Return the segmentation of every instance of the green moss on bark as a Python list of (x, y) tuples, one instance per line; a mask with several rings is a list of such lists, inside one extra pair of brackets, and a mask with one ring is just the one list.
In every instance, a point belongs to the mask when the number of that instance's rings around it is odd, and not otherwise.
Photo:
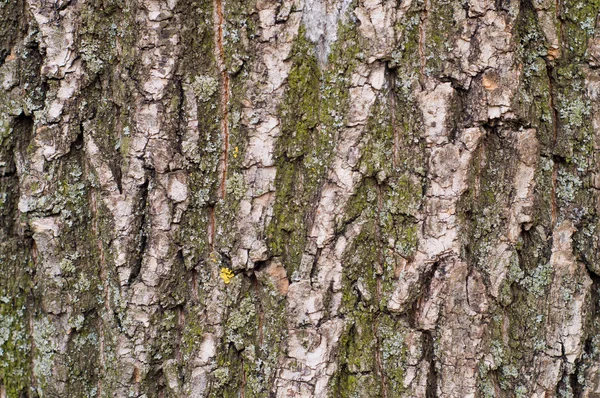
[(280, 111), (282, 122), (282, 132), (276, 147), (276, 163), (278, 171), (275, 184), (277, 193), (273, 218), (267, 229), (268, 244), (272, 254), (276, 256), (281, 256), (288, 275), (292, 275), (299, 265), (306, 241), (306, 237), (311, 223), (310, 205), (317, 199), (320, 187), (325, 177), (339, 132), (345, 125), (347, 116), (349, 80), (357, 60), (358, 53), (356, 28), (352, 25), (339, 25), (338, 30), (338, 39), (329, 56), (329, 63), (322, 71), (318, 64), (313, 43), (308, 40), (301, 28), (292, 51), (293, 65), (288, 78), (288, 88)]

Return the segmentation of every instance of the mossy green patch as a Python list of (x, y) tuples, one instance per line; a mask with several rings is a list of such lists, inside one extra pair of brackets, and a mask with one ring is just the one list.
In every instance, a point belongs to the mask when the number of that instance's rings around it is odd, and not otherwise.
[(461, 30), (456, 18), (455, 13), (456, 2), (445, 0), (434, 0), (429, 2), (425, 30), (425, 43), (422, 43), (424, 55), (426, 59), (425, 66), (425, 73), (428, 75), (438, 76), (448, 74), (450, 68), (446, 64), (452, 56), (454, 50), (455, 42), (460, 36)]
[(259, 398), (269, 394), (273, 385), (281, 356), (286, 335), (285, 312), (285, 302), (266, 277), (256, 279), (254, 275), (246, 277), (241, 274), (240, 293), (227, 304), (226, 320), (224, 324), (224, 335), (217, 356), (217, 366), (211, 375), (212, 382), (210, 396), (237, 397), (243, 389), (245, 397)]
[(336, 139), (346, 122), (345, 110), (348, 106), (349, 79), (356, 61), (357, 47), (356, 31), (353, 26), (339, 25), (338, 30), (338, 39), (329, 56), (329, 63), (324, 70), (320, 70), (313, 45), (305, 36), (301, 28), (292, 51), (293, 64), (288, 79), (288, 87), (280, 112), (282, 123), (281, 136), (277, 143), (276, 151), (277, 177), (275, 185), (277, 193), (273, 218), (267, 229), (268, 244), (272, 254), (283, 258), (283, 263), (289, 276), (297, 269), (305, 246), (307, 230), (311, 223), (310, 209), (317, 196), (331, 158)]
[(565, 58), (571, 59), (573, 63), (579, 63), (583, 61), (588, 48), (588, 41), (593, 35), (595, 31), (597, 15), (600, 9), (600, 1), (596, 0), (590, 0), (585, 2), (574, 0), (567, 0), (559, 3), (559, 17), (563, 31), (561, 35), (564, 42), (562, 48), (565, 53)]
[(5, 276), (0, 282), (0, 382), (4, 387), (7, 398), (18, 398), (27, 391), (30, 384), (31, 360), (31, 332), (28, 321), (30, 315), (32, 280), (31, 275), (33, 268), (27, 242), (22, 242), (15, 239), (5, 239), (0, 246), (0, 271)]
[[(387, 397), (401, 397), (404, 390), (404, 373), (406, 369), (406, 347), (404, 338), (409, 329), (405, 320), (400, 316), (388, 314), (387, 302), (394, 291), (399, 271), (405, 263), (414, 257), (417, 247), (417, 217), (424, 199), (424, 172), (426, 161), (426, 152), (422, 138), (422, 126), (417, 116), (401, 110), (414, 105), (414, 98), (399, 81), (399, 75), (393, 72), (389, 89), (380, 94), (372, 108), (360, 145), (362, 155), (355, 168), (365, 176), (346, 206), (344, 215), (336, 229), (340, 234), (352, 223), (360, 225), (360, 233), (352, 240), (343, 257), (342, 294), (342, 306), (340, 310), (347, 322), (347, 327), (342, 336), (338, 370), (333, 378), (332, 396), (381, 396), (385, 388)], [(415, 74), (413, 84), (419, 78)]]

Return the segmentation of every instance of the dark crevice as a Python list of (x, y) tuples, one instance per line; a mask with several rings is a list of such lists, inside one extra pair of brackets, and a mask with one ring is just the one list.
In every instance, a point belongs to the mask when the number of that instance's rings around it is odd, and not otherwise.
[(113, 309), (112, 316), (113, 314), (112, 319), (114, 319), (116, 323), (117, 327), (119, 331), (123, 331), (123, 327), (119, 313), (117, 312)]
[[(580, 377), (585, 380), (585, 375), (582, 375), (587, 369), (586, 363), (584, 362), (584, 358), (588, 360), (593, 360), (594, 345), (592, 340), (596, 334), (594, 327), (589, 327), (585, 330), (591, 331), (590, 335), (585, 341), (583, 345), (583, 353), (581, 357), (577, 360), (575, 366), (576, 368), (573, 374), (572, 387), (573, 397), (576, 398), (584, 397), (583, 385), (578, 382)], [(595, 319), (595, 312), (594, 314), (590, 319)], [(594, 303), (593, 307), (597, 307), (597, 303)], [(599, 285), (594, 284), (594, 288)]]
[(138, 277), (141, 271), (144, 256), (147, 246), (147, 233), (146, 229), (148, 228), (146, 220), (147, 216), (148, 206), (149, 179), (147, 179), (140, 189), (141, 200), (139, 202), (137, 213), (141, 213), (138, 228), (140, 237), (139, 240), (137, 252), (134, 261), (132, 261), (133, 266), (128, 280), (128, 284), (131, 285), (134, 280)]
[(152, 388), (151, 384), (154, 384), (154, 389), (157, 397), (161, 398), (165, 397), (166, 385), (165, 380), (165, 376), (162, 367), (158, 367), (154, 366), (151, 372), (145, 376), (143, 382), (141, 379), (141, 374), (140, 370), (136, 366), (137, 374), (134, 370), (134, 381), (137, 383), (135, 384), (144, 383), (145, 386), (147, 382), (151, 383), (149, 386), (151, 390)]
[(553, 166), (551, 178), (552, 183), (551, 186), (551, 229), (556, 225), (558, 209), (557, 208), (557, 193), (558, 173), (558, 169), (559, 163), (553, 158)]
[(79, 123), (79, 129), (76, 137), (75, 138), (71, 143), (69, 153), (74, 153), (82, 150), (84, 142), (84, 128), (83, 123)]
[(557, 142), (559, 130), (559, 118), (558, 111), (556, 105), (556, 97), (555, 88), (557, 84), (556, 79), (556, 72), (552, 63), (549, 59), (545, 57), (544, 60), (546, 65), (546, 69), (548, 81), (549, 95), (549, 106), (552, 111), (552, 123), (553, 129), (552, 148), (554, 153)]
[(232, 268), (232, 262), (231, 258), (228, 253), (222, 252), (224, 251), (219, 251), (219, 253), (221, 257), (221, 263), (224, 267), (228, 268)]
[(4, 65), (5, 60), (9, 54), (11, 52), (7, 49), (0, 49), (0, 67)]
[(430, 268), (421, 274), (420, 279), (420, 291), (417, 297), (412, 303), (412, 307), (407, 313), (410, 326), (414, 329), (420, 330), (417, 325), (416, 321), (419, 310), (420, 305), (426, 300), (430, 293), (431, 285), (436, 273), (441, 266), (441, 259), (433, 263)]
[(468, 62), (475, 64), (477, 63), (481, 55), (481, 47), (482, 43), (480, 41), (480, 24), (477, 24), (474, 29), (470, 36), (471, 46), (471, 51), (468, 57)]
[[(141, 271), (144, 255), (146, 249), (147, 243), (147, 234), (142, 231), (140, 241), (137, 258), (132, 267), (130, 275), (128, 280), (128, 284), (131, 285), (134, 280), (138, 277)], [(142, 222), (144, 222), (144, 218)]]
[(258, 272), (264, 269), (269, 265), (270, 261), (271, 260), (267, 260), (263, 261), (258, 261), (254, 263), (253, 271), (256, 272)]
[(399, 160), (399, 130), (397, 125), (396, 108), (396, 88), (397, 70), (389, 67), (389, 61), (385, 65), (385, 71), (388, 78), (388, 91), (389, 89), (388, 97), (391, 123), (393, 132), (393, 142), (392, 163), (394, 168), (396, 168), (398, 164)]
[(31, 141), (33, 137), (34, 118), (30, 115), (26, 115), (22, 113), (14, 121), (14, 125), (13, 129), (15, 136), (18, 138), (17, 143), (18, 141), (17, 147), (20, 152), (25, 152)]
[(322, 252), (322, 248), (317, 248), (317, 250), (313, 260), (313, 262), (310, 273), (310, 277), (311, 285), (313, 280), (317, 280), (316, 279), (318, 275), (318, 262), (321, 256)]
[(142, 268), (142, 264), (144, 260), (144, 253), (146, 252), (147, 240), (147, 234), (144, 230), (145, 218), (146, 218), (145, 214), (142, 218), (142, 229), (141, 233), (140, 242), (138, 246), (138, 252), (136, 261), (133, 263), (133, 267), (131, 269), (131, 273), (129, 276), (128, 284), (130, 285), (139, 275)]
[(474, 113), (469, 111), (468, 104), (469, 91), (462, 88), (454, 81), (452, 85), (454, 89), (454, 94), (451, 101), (451, 109), (449, 112), (450, 117), (446, 117), (446, 123), (450, 133), (448, 139), (454, 144), (458, 136), (465, 126), (473, 123), (472, 114)]
[(185, 263), (184, 258), (183, 252), (183, 248), (179, 246), (175, 256), (175, 258), (176, 262), (180, 264), (183, 267)]
[(423, 357), (429, 364), (429, 370), (427, 378), (426, 391), (425, 398), (433, 398), (437, 397), (437, 372), (435, 364), (434, 345), (434, 340), (433, 335), (431, 331), (424, 331), (423, 334), (423, 348), (424, 352)]
[[(114, 151), (114, 158), (109, 164), (112, 173), (120, 195), (123, 193), (122, 184), (122, 170), (123, 158), (122, 153), (119, 149)], [(118, 140), (122, 140), (123, 129), (120, 122), (121, 114), (121, 107), (115, 103), (116, 113), (116, 117), (117, 123), (116, 130), (121, 132), (121, 136)]]
[(177, 93), (179, 99), (178, 106), (177, 129), (176, 128), (177, 136), (176, 145), (175, 147), (178, 154), (183, 154), (182, 141), (183, 136), (185, 132), (186, 127), (186, 116), (184, 107), (185, 95), (183, 87), (182, 79), (178, 78), (175, 83), (177, 89), (176, 93)]
[(577, 374), (576, 372), (569, 375), (569, 385), (572, 393), (574, 397), (578, 397), (582, 396), (580, 391), (581, 387), (577, 381)]
[(511, 1), (509, 0), (495, 0), (495, 6), (496, 10), (500, 11), (504, 11), (506, 12), (510, 11), (510, 5)]
[(465, 294), (467, 302), (468, 307), (471, 308), (471, 306), (469, 294), (469, 280), (473, 272), (474, 268), (475, 267), (471, 266), (469, 262), (467, 262), (468, 270), (467, 275), (465, 279)]
[(596, 318), (600, 313), (600, 297), (597, 292), (600, 292), (600, 275), (599, 275), (593, 271), (586, 267), (587, 272), (592, 282), (591, 290), (593, 299), (591, 304), (590, 313), (592, 319)]

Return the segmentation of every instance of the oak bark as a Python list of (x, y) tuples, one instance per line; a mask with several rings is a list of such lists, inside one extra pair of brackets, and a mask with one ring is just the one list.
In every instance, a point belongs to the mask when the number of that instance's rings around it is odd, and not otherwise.
[(600, 397), (600, 101), (600, 0), (3, 0), (0, 11), (0, 397)]

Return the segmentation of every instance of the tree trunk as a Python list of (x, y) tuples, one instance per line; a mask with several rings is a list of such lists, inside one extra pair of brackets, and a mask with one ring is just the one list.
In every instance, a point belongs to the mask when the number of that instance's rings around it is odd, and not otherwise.
[(600, 397), (600, 37), (599, 0), (3, 0), (0, 9), (0, 397)]

